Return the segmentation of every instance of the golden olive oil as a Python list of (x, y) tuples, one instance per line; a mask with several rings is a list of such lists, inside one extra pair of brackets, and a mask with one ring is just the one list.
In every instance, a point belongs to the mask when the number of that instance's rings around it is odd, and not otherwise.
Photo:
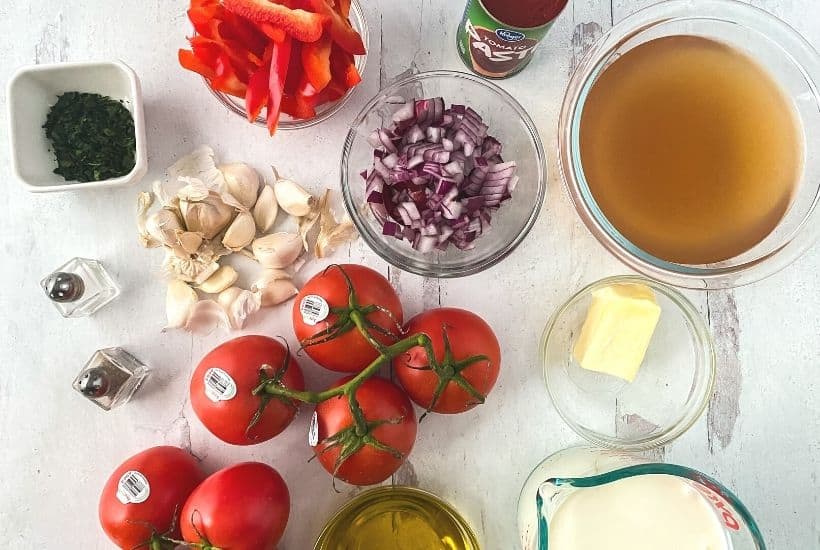
[(803, 170), (803, 132), (791, 101), (766, 69), (745, 53), (726, 44), (699, 36), (669, 36), (646, 42), (623, 54), (608, 66), (595, 81), (583, 106), (579, 135), (582, 168), (595, 202), (612, 225), (633, 244), (660, 259), (683, 264), (708, 264), (730, 259), (751, 249), (772, 232), (787, 211)]
[(452, 507), (430, 493), (409, 487), (381, 487), (363, 493), (347, 504), (330, 520), (317, 541), (314, 550), (479, 550), (477, 539), (468, 525)]

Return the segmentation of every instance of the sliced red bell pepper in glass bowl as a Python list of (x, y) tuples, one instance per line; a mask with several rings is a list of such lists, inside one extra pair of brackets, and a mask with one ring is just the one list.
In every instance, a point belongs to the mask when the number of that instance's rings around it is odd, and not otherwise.
[(366, 51), (368, 31), (359, 0), (263, 0), (190, 0), (189, 17), (196, 33), (190, 38), (191, 50), (180, 50), (179, 59), (182, 67), (201, 74), (212, 94), (229, 110), (258, 125), (268, 127), (270, 131), (306, 128), (325, 120), (341, 109), (360, 81), (368, 55), (353, 55), (347, 50)]

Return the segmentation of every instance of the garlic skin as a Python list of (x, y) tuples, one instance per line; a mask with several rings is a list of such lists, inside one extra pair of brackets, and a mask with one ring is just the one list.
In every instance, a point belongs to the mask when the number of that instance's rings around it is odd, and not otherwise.
[(198, 301), (198, 297), (195, 290), (191, 288), (188, 284), (178, 280), (173, 280), (169, 282), (166, 294), (166, 309), (167, 323), (166, 328), (178, 328), (182, 327), (187, 323), (191, 310)]
[(358, 237), (358, 234), (351, 220), (346, 214), (341, 223), (338, 223), (330, 207), (330, 198), (331, 192), (328, 188), (322, 197), (319, 208), (320, 214), (320, 228), (314, 248), (314, 255), (318, 258), (323, 258), (331, 254), (337, 247)]
[(183, 177), (195, 178), (201, 181), (211, 189), (216, 190), (220, 189), (224, 184), (224, 177), (221, 171), (216, 167), (215, 160), (215, 154), (211, 147), (204, 145), (196, 149), (192, 152), (176, 161), (166, 172), (168, 181), (173, 181)]
[(201, 334), (208, 334), (212, 332), (219, 326), (230, 327), (230, 322), (226, 312), (221, 305), (212, 300), (202, 300), (195, 303), (191, 310), (189, 317), (185, 325), (185, 329), (190, 332)]
[(162, 208), (149, 216), (146, 221), (145, 226), (147, 233), (155, 240), (165, 246), (174, 246), (177, 242), (177, 232), (186, 230), (181, 220), (175, 211), (169, 208)]
[(267, 232), (273, 225), (276, 219), (278, 213), (279, 207), (273, 188), (268, 185), (264, 185), (258, 197), (252, 213), (256, 225), (260, 232)]
[(204, 239), (201, 233), (177, 231), (176, 236), (176, 243), (182, 250), (189, 255), (196, 254), (199, 250), (204, 240)]
[(252, 244), (252, 248), (254, 256), (263, 267), (282, 269), (287, 267), (294, 263), (302, 251), (302, 242), (301, 237), (297, 234), (282, 232), (278, 232), (255, 239)]
[(261, 306), (261, 297), (254, 293), (237, 287), (231, 287), (222, 291), (218, 297), (218, 303), (226, 313), (230, 327), (236, 330), (243, 328), (247, 317), (258, 311)]
[(256, 224), (251, 213), (247, 212), (240, 212), (229, 226), (222, 240), (222, 244), (228, 249), (235, 252), (242, 249), (251, 244), (256, 236)]
[(261, 277), (253, 286), (251, 290), (260, 296), (262, 307), (271, 307), (283, 303), (298, 294), (299, 290), (294, 284), (289, 273), (279, 269), (265, 269)]
[(245, 209), (249, 210), (256, 204), (260, 185), (258, 174), (253, 168), (243, 163), (232, 163), (220, 165), (218, 168), (222, 173), (224, 178), (224, 191), (228, 193), (238, 201)]
[(238, 280), (239, 276), (238, 272), (231, 266), (226, 265), (220, 267), (217, 271), (201, 284), (197, 287), (202, 291), (208, 294), (218, 294), (232, 285)]
[(274, 183), (273, 187), (278, 204), (284, 211), (293, 216), (298, 217), (307, 216), (314, 208), (316, 204), (316, 199), (303, 188), (291, 180), (285, 179), (279, 179), (274, 168), (274, 174), (277, 179)]

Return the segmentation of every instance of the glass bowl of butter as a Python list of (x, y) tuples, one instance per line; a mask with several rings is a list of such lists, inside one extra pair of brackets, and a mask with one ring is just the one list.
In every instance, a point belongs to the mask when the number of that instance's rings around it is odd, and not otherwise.
[(552, 315), (545, 329), (541, 344), (541, 357), (547, 389), (559, 413), (575, 432), (587, 440), (603, 447), (632, 451), (649, 449), (667, 444), (688, 430), (703, 413), (713, 392), (716, 364), (712, 340), (705, 323), (693, 304), (678, 291), (664, 284), (639, 276), (614, 276), (590, 284), (575, 294)]

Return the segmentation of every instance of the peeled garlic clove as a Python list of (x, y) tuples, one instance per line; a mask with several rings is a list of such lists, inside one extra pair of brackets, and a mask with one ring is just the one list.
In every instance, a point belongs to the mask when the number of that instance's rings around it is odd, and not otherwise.
[(189, 317), (185, 325), (185, 329), (191, 332), (202, 334), (207, 334), (212, 332), (219, 326), (229, 327), (230, 323), (228, 316), (224, 308), (219, 304), (212, 300), (202, 300), (195, 303), (191, 310)]
[(230, 287), (221, 292), (218, 298), (219, 305), (223, 308), (227, 315), (231, 328), (236, 329), (242, 329), (247, 318), (261, 308), (261, 297), (252, 292), (236, 287)]
[(251, 243), (256, 235), (256, 225), (252, 214), (248, 212), (240, 212), (228, 228), (222, 240), (222, 244), (227, 248), (233, 251), (237, 251), (243, 249)]
[(166, 300), (167, 328), (180, 328), (187, 323), (191, 311), (198, 299), (196, 291), (183, 281), (177, 280), (172, 280), (167, 287)]
[(253, 285), (252, 290), (260, 296), (262, 307), (271, 307), (283, 303), (298, 294), (298, 289), (291, 280), (291, 275), (282, 270), (276, 269), (265, 269), (261, 278)]
[(278, 179), (273, 185), (276, 199), (282, 209), (290, 215), (298, 217), (307, 216), (313, 209), (316, 203), (316, 199), (304, 189), (293, 181), (286, 179)]
[(277, 216), (279, 207), (275, 195), (273, 188), (268, 185), (264, 185), (253, 209), (253, 215), (257, 228), (262, 232), (267, 232), (273, 225)]
[(224, 190), (237, 200), (247, 209), (251, 209), (256, 202), (259, 191), (259, 177), (256, 171), (251, 167), (243, 163), (233, 163), (222, 165), (218, 167), (223, 175), (225, 184)]
[(299, 235), (285, 232), (278, 232), (261, 237), (253, 241), (252, 248), (255, 257), (259, 263), (268, 268), (277, 268), (281, 269), (289, 266), (298, 258), (302, 251), (302, 242)]
[(226, 265), (220, 267), (216, 272), (198, 287), (202, 291), (209, 294), (218, 294), (232, 285), (238, 280), (239, 274), (233, 267)]

